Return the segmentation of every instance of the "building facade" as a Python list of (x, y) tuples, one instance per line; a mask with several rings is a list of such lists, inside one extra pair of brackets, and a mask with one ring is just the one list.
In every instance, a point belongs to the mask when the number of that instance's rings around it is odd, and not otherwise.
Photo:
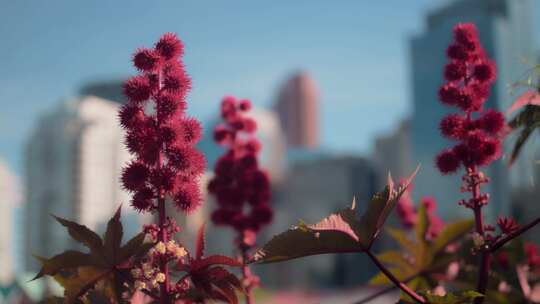
[(288, 79), (279, 91), (275, 105), (276, 112), (277, 112), (289, 147), (297, 148), (314, 149), (319, 146), (319, 119), (318, 112), (319, 94), (315, 83), (308, 73), (302, 72), (294, 75)]
[(21, 198), (20, 190), (17, 178), (9, 169), (4, 162), (0, 161), (0, 270), (0, 285), (10, 283), (14, 276), (15, 253), (16, 243), (14, 225), (13, 219), (15, 215), (15, 210)]
[(122, 167), (132, 158), (123, 143), (124, 134), (117, 120), (118, 103), (92, 96), (89, 96), (63, 103), (57, 108), (42, 117), (33, 132), (26, 146), (26, 187), (27, 191), (25, 215), (25, 270), (34, 271), (39, 267), (32, 255), (52, 256), (74, 245), (70, 240), (64, 228), (48, 215), (52, 214), (79, 222), (94, 230), (103, 231), (108, 220), (120, 204), (124, 204), (123, 213), (123, 222), (130, 223), (125, 228), (127, 236), (134, 234), (139, 221), (143, 221), (129, 206), (129, 194), (121, 188), (120, 179)]

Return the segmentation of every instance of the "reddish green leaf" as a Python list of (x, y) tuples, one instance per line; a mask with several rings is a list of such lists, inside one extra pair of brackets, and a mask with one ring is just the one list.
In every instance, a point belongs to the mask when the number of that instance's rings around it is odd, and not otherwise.
[(42, 263), (42, 267), (39, 273), (31, 280), (35, 280), (42, 277), (46, 275), (54, 276), (59, 271), (63, 269), (67, 269), (74, 268), (82, 266), (88, 266), (92, 262), (89, 255), (78, 251), (68, 250), (49, 259), (37, 257)]
[(97, 234), (85, 226), (56, 216), (53, 217), (62, 225), (67, 228), (70, 236), (75, 240), (86, 246), (86, 247), (90, 249), (91, 253), (98, 253), (102, 251), (103, 247), (102, 241), (98, 234)]
[(191, 271), (196, 271), (200, 269), (216, 265), (224, 265), (233, 267), (237, 267), (242, 266), (242, 262), (241, 264), (238, 260), (225, 256), (221, 255), (214, 255), (200, 259), (196, 259), (192, 261), (190, 267)]
[(108, 224), (104, 243), (96, 233), (84, 226), (61, 218), (55, 217), (63, 226), (67, 227), (71, 237), (80, 242), (90, 249), (90, 254), (74, 251), (67, 251), (50, 259), (40, 258), (42, 267), (36, 278), (46, 275), (51, 275), (64, 286), (66, 303), (76, 303), (78, 297), (84, 294), (93, 288), (98, 289), (110, 298), (120, 302), (122, 294), (125, 290), (126, 275), (121, 272), (132, 259), (136, 259), (144, 254), (151, 248), (152, 244), (144, 243), (144, 233), (139, 234), (122, 247), (120, 247), (123, 231), (122, 225), (120, 221), (120, 207)]
[(415, 176), (417, 169), (402, 186), (394, 190), (394, 182), (389, 174), (388, 184), (383, 192), (376, 193), (369, 203), (365, 214), (358, 220), (355, 209), (356, 203), (354, 199), (351, 208), (344, 209), (323, 219), (319, 223), (312, 225), (302, 224), (274, 237), (255, 254), (251, 262), (265, 263), (278, 262), (313, 255), (336, 253), (359, 252), (369, 249), (376, 238), (382, 226), (397, 202)]
[(540, 106), (540, 95), (535, 91), (527, 91), (516, 99), (507, 111), (508, 114), (512, 114), (511, 113), (528, 105), (535, 105)]
[(145, 254), (154, 245), (151, 243), (144, 243), (145, 238), (145, 234), (141, 232), (131, 239), (119, 249), (119, 261), (125, 260), (132, 256), (141, 256)]
[(354, 232), (359, 236), (360, 241), (366, 248), (370, 248), (373, 242), (377, 237), (381, 229), (389, 215), (394, 208), (398, 200), (408, 187), (414, 178), (419, 169), (418, 167), (406, 180), (401, 186), (394, 190), (394, 183), (390, 174), (388, 176), (387, 185), (383, 191), (375, 194), (369, 203), (366, 211), (361, 218), (359, 224), (353, 225)]
[[(285, 232), (275, 236), (271, 240), (255, 253), (251, 262), (265, 263), (278, 262), (307, 256), (314, 255), (334, 253), (359, 252), (363, 251), (364, 249), (351, 232), (352, 230), (339, 214), (335, 214), (332, 220), (326, 219), (315, 225), (311, 226), (302, 225), (292, 228)], [(323, 223), (329, 224), (328, 229), (323, 229)], [(310, 228), (317, 227), (317, 231)]]
[(471, 231), (474, 225), (474, 220), (463, 220), (447, 224), (441, 232), (437, 237), (432, 243), (430, 247), (431, 253), (435, 255), (443, 250), (450, 244), (460, 239), (464, 236)]
[(429, 224), (429, 219), (426, 208), (424, 204), (420, 204), (419, 208), (418, 209), (418, 215), (417, 217), (418, 221), (415, 225), (415, 227), (416, 239), (421, 242), (426, 242), (426, 235), (430, 222)]
[(120, 221), (121, 211), (121, 205), (117, 210), (115, 214), (109, 221), (107, 225), (107, 229), (104, 238), (104, 249), (105, 255), (107, 259), (110, 263), (116, 263), (119, 259), (119, 252), (122, 240), (123, 234), (123, 227)]

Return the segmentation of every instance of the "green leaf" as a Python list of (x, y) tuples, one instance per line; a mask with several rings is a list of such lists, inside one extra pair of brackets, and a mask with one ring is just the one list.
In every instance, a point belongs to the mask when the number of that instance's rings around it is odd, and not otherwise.
[(473, 290), (467, 291), (461, 293), (461, 294), (457, 295), (453, 293), (448, 293), (444, 296), (434, 295), (429, 292), (423, 292), (422, 295), (429, 303), (434, 304), (472, 304), (476, 298), (480, 298), (485, 296)]
[(377, 259), (381, 262), (388, 265), (397, 266), (402, 269), (407, 270), (405, 271), (410, 272), (414, 271), (413, 266), (405, 258), (403, 253), (398, 251), (387, 251), (377, 255)]
[[(392, 285), (393, 284), (384, 273), (380, 272), (372, 278), (370, 279), (369, 283), (370, 285), (379, 286), (383, 285), (384, 286)], [(388, 267), (388, 269), (398, 280), (403, 281), (411, 277), (406, 273), (404, 272), (402, 268), (398, 267)]]
[(100, 269), (93, 267), (79, 267), (75, 273), (71, 275), (58, 274), (54, 276), (55, 280), (64, 287), (64, 294), (66, 303), (75, 303), (79, 297), (83, 295), (95, 286), (97, 282), (108, 279), (107, 276), (110, 276), (111, 272), (110, 270), (106, 270)]
[(117, 210), (114, 216), (108, 221), (106, 233), (104, 239), (104, 247), (105, 255), (107, 259), (110, 263), (116, 263), (119, 259), (119, 250), (121, 245), (123, 234), (123, 227), (120, 221), (121, 211), (121, 205)]
[(466, 291), (462, 292), (461, 297), (469, 299), (474, 299), (484, 297), (484, 295), (478, 292), (473, 290), (468, 290), (470, 291)]
[(540, 95), (536, 92), (527, 92), (516, 100), (509, 110), (508, 112), (511, 112), (522, 107), (524, 109), (514, 117), (508, 124), (514, 131), (522, 128), (515, 143), (510, 158), (509, 163), (511, 166), (518, 156), (522, 148), (534, 130), (540, 128)]
[(463, 220), (447, 224), (438, 236), (433, 242), (430, 248), (431, 254), (435, 255), (446, 248), (446, 246), (465, 236), (466, 234), (470, 232), (474, 225), (474, 220)]
[(534, 128), (530, 126), (528, 126), (524, 128), (523, 129), (517, 138), (511, 153), (510, 160), (509, 159), (510, 164), (513, 164), (517, 158), (522, 148), (534, 130)]
[(387, 232), (401, 247), (414, 256), (418, 256), (421, 252), (422, 250), (421, 245), (409, 239), (402, 230), (400, 230), (392, 228), (386, 228)]
[(428, 229), (429, 223), (429, 218), (424, 204), (420, 204), (419, 208), (418, 209), (418, 215), (417, 217), (418, 221), (415, 225), (415, 227), (416, 239), (421, 242), (425, 243), (426, 241), (426, 234)]

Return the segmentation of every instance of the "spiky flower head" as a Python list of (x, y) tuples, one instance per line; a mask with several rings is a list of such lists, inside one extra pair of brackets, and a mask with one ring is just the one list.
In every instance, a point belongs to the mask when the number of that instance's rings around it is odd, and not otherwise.
[(214, 169), (215, 175), (208, 185), (209, 192), (215, 196), (219, 207), (212, 213), (212, 221), (217, 225), (227, 225), (232, 227), (242, 234), (247, 231), (256, 232), (263, 226), (268, 224), (272, 220), (273, 212), (269, 204), (271, 194), (270, 189), (270, 180), (267, 172), (259, 168), (258, 157), (260, 150), (260, 144), (255, 137), (256, 122), (247, 115), (251, 108), (250, 100), (238, 100), (231, 96), (223, 97), (221, 105), (221, 113), (224, 123), (216, 127), (214, 131), (214, 141), (228, 149), (217, 161)]
[(456, 172), (460, 166), (468, 167), (477, 166), (486, 166), (500, 157), (502, 131), (505, 123), (503, 114), (493, 110), (484, 111), (484, 105), (489, 95), (490, 88), (496, 78), (496, 64), (488, 58), (479, 41), (477, 30), (473, 23), (465, 23), (454, 26), (454, 40), (447, 49), (447, 54), (449, 61), (444, 70), (444, 76), (446, 83), (442, 85), (439, 91), (439, 99), (444, 105), (457, 107), (463, 113), (450, 114), (441, 120), (440, 129), (443, 136), (447, 138), (458, 142), (453, 148), (444, 150), (436, 158), (435, 163), (441, 174), (448, 174)]
[(156, 198), (174, 197), (175, 205), (182, 211), (191, 212), (202, 203), (198, 181), (205, 168), (204, 156), (194, 148), (200, 138), (201, 130), (200, 124), (196, 119), (186, 117), (185, 112), (186, 107), (185, 98), (192, 84), (181, 61), (184, 46), (174, 33), (164, 34), (152, 49), (142, 48), (137, 50), (133, 56), (133, 63), (140, 73), (124, 83), (124, 91), (129, 103), (121, 108), (119, 115), (121, 126), (127, 130), (126, 144), (130, 152), (135, 155), (135, 160), (125, 168), (121, 178), (125, 188), (133, 193), (132, 206), (139, 211), (153, 211), (156, 207)]

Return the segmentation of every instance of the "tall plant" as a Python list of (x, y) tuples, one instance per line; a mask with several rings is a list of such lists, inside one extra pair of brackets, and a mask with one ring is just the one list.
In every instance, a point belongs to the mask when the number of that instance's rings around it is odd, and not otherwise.
[(259, 281), (258, 277), (252, 274), (247, 264), (249, 250), (255, 246), (256, 236), (262, 227), (269, 224), (272, 220), (273, 212), (269, 204), (271, 193), (269, 176), (259, 165), (258, 156), (261, 150), (261, 145), (255, 136), (257, 125), (255, 121), (247, 115), (252, 106), (249, 100), (236, 100), (232, 95), (224, 98), (221, 104), (221, 117), (225, 121), (214, 129), (214, 139), (216, 143), (226, 148), (225, 152), (217, 161), (215, 167), (215, 175), (208, 185), (209, 192), (215, 196), (218, 207), (212, 214), (212, 220), (216, 225), (229, 226), (236, 230), (237, 237), (235, 242), (243, 264), (242, 274), (244, 287), (246, 291), (246, 303), (253, 304), (252, 289), (257, 286)]
[[(138, 291), (144, 293), (153, 301), (164, 304), (175, 303), (181, 300), (187, 302), (204, 302), (209, 299), (221, 300), (231, 303), (237, 303), (236, 290), (243, 290), (240, 281), (222, 266), (240, 266), (239, 261), (220, 255), (204, 257), (204, 225), (199, 231), (194, 252), (190, 253), (183, 245), (176, 242), (173, 237), (180, 229), (173, 218), (167, 214), (166, 204), (173, 204), (177, 210), (188, 215), (201, 205), (202, 199), (199, 182), (205, 167), (205, 158), (195, 147), (201, 136), (201, 125), (197, 120), (186, 115), (186, 96), (191, 86), (190, 78), (186, 73), (181, 59), (184, 48), (182, 42), (171, 32), (161, 37), (152, 49), (143, 48), (136, 51), (133, 57), (133, 63), (140, 73), (124, 83), (124, 93), (129, 101), (119, 112), (120, 123), (126, 131), (125, 145), (135, 157), (122, 172), (122, 184), (132, 195), (131, 205), (140, 212), (157, 214), (157, 224), (146, 225), (142, 232), (121, 248), (122, 229), (119, 210), (110, 222), (104, 240), (84, 226), (62, 219), (58, 219), (62, 225), (66, 226), (71, 236), (89, 248), (90, 254), (69, 251), (48, 259), (42, 259), (43, 267), (38, 276), (47, 275), (55, 276), (65, 287), (65, 302), (76, 303), (81, 300), (93, 303), (96, 296), (104, 298), (112, 303), (126, 303), (131, 295)], [(75, 274), (66, 278), (61, 275), (67, 271)], [(114, 290), (114, 297), (108, 294), (109, 290)], [(151, 242), (145, 243), (145, 237)]]

